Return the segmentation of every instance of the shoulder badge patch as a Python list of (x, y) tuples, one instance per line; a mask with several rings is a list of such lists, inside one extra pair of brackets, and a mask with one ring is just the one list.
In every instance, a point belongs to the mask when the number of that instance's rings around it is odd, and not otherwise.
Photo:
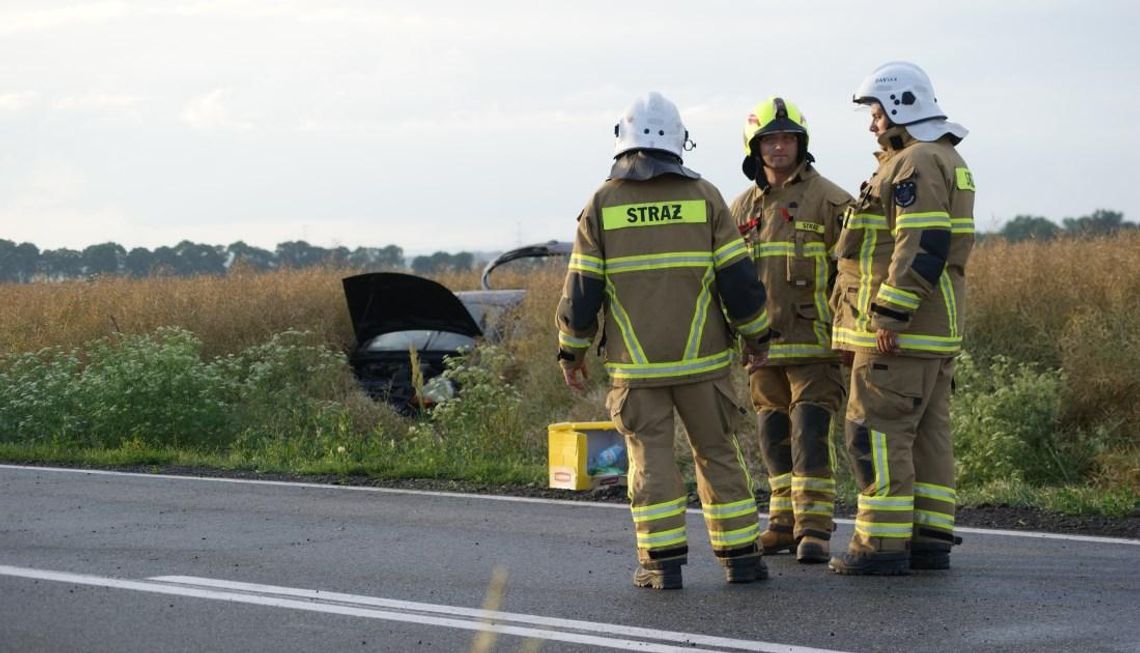
[(917, 188), (915, 182), (907, 180), (894, 185), (893, 197), (895, 205), (901, 208), (905, 208), (914, 204), (917, 198)]

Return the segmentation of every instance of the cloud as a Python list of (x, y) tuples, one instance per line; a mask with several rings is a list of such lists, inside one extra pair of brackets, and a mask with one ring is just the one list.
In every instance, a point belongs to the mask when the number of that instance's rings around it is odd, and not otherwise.
[(197, 97), (188, 102), (180, 116), (182, 120), (192, 128), (205, 131), (214, 130), (247, 130), (253, 127), (252, 122), (234, 117), (225, 103), (230, 93), (226, 88), (216, 88), (205, 94)]
[(24, 91), (20, 92), (12, 92), (0, 94), (0, 111), (15, 112), (24, 110), (34, 105), (38, 99), (38, 93), (31, 91)]
[(130, 11), (126, 2), (111, 1), (113, 2), (85, 2), (59, 7), (43, 8), (37, 5), (35, 9), (7, 9), (0, 12), (0, 34), (15, 34), (27, 32), (36, 32), (53, 30), (71, 25), (103, 22), (124, 16)]

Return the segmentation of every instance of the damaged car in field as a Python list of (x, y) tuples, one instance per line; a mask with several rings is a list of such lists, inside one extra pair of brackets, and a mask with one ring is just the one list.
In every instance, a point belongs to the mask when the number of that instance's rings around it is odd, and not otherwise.
[(355, 375), (369, 396), (389, 403), (400, 413), (412, 414), (454, 396), (457, 390), (449, 379), (442, 377), (445, 359), (475, 346), (480, 339), (496, 342), (501, 340), (513, 312), (525, 298), (525, 289), (496, 290), (490, 287), (491, 271), (513, 260), (569, 256), (571, 243), (552, 241), (505, 252), (485, 266), (482, 278), (482, 290), (453, 292), (438, 282), (415, 275), (392, 272), (367, 273), (345, 278), (342, 282), (356, 338), (349, 360)]

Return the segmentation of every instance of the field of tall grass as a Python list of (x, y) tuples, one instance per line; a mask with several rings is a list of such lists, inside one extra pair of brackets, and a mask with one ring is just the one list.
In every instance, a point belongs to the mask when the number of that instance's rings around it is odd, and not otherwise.
[[(101, 279), (79, 282), (0, 286), (0, 459), (108, 464), (200, 465), (278, 471), (466, 479), (480, 482), (545, 483), (546, 424), (604, 418), (605, 376), (597, 357), (591, 357), (589, 390), (574, 394), (564, 387), (555, 359), (553, 316), (565, 263), (524, 272), (496, 271), (496, 288), (525, 287), (528, 292), (502, 345), (482, 346), (452, 362), (447, 373), (461, 383), (463, 393), (424, 416), (407, 419), (361, 394), (343, 357), (353, 340), (337, 269), (311, 269), (197, 278)], [(1129, 233), (1110, 239), (1019, 243), (988, 239), (976, 249), (970, 263), (967, 352), (960, 362), (953, 409), (961, 491), (966, 501), (1034, 502), (1071, 512), (1087, 510), (1115, 513), (1134, 511), (1140, 487), (1140, 342), (1140, 234)], [(441, 275), (436, 279), (455, 290), (477, 288), (477, 272)], [(742, 435), (756, 478), (764, 478), (750, 425)], [(735, 376), (744, 399), (742, 372)]]

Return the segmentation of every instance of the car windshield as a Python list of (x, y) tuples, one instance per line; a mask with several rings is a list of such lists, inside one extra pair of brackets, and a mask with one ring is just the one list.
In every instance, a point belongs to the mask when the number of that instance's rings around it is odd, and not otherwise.
[(456, 351), (462, 348), (474, 347), (475, 339), (469, 336), (444, 331), (432, 330), (409, 330), (382, 334), (370, 340), (363, 350), (371, 352), (396, 351), (407, 352), (412, 346), (418, 351)]

